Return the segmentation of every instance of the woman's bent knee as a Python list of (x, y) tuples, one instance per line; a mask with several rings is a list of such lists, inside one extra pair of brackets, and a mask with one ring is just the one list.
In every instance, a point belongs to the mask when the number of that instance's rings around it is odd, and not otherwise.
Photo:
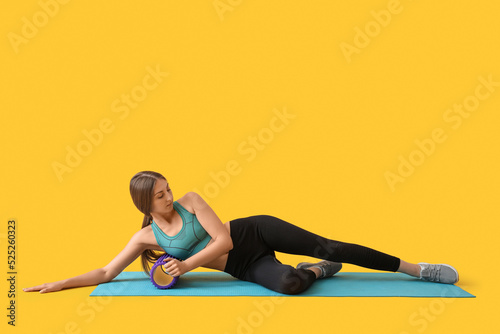
[(284, 272), (278, 285), (276, 291), (284, 294), (288, 294), (293, 295), (298, 294), (304, 291), (314, 282), (315, 278), (315, 274), (311, 271), (302, 269), (298, 270), (292, 267)]

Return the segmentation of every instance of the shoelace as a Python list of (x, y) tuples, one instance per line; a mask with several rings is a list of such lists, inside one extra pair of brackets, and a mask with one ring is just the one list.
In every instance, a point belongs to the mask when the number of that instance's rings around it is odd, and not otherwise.
[(426, 267), (426, 271), (428, 271), (429, 275), (429, 277), (426, 277), (428, 280), (436, 282), (440, 282), (440, 271), (441, 267), (436, 265), (429, 265), (427, 269)]

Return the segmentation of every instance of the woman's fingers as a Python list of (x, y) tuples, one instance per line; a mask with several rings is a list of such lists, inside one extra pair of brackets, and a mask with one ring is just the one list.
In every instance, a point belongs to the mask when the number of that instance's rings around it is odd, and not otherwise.
[(28, 292), (34, 291), (38, 291), (44, 288), (46, 286), (42, 285), (39, 285), (37, 286), (25, 288), (24, 287), (23, 291)]
[(164, 259), (165, 263), (163, 265), (167, 273), (172, 276), (179, 276), (179, 272), (178, 260), (171, 258), (168, 258)]
[(44, 284), (23, 289), (23, 291), (28, 292), (36, 291), (40, 291), (40, 293), (44, 293), (49, 292), (58, 291), (62, 289), (62, 286), (60, 282), (54, 282), (52, 283), (44, 283)]
[(164, 259), (165, 264), (164, 262), (163, 266), (166, 268), (170, 268), (175, 265), (175, 261), (177, 260), (170, 258), (166, 258), (168, 259)]

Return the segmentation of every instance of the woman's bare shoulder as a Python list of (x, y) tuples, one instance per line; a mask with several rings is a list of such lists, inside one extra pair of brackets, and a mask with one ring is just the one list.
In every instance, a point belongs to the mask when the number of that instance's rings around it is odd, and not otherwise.
[(195, 212), (193, 208), (193, 201), (197, 193), (193, 192), (189, 192), (187, 193), (178, 199), (176, 201), (180, 204), (188, 211), (193, 214), (195, 214)]
[(132, 238), (136, 240), (137, 242), (142, 243), (146, 243), (146, 239), (147, 240), (149, 235), (152, 233), (152, 229), (151, 225), (149, 225), (147, 226), (142, 228), (134, 234)]
[(137, 242), (145, 246), (146, 249), (161, 250), (163, 249), (158, 245), (158, 244), (153, 231), (151, 225), (142, 228), (134, 234), (133, 238), (135, 238), (136, 242)]

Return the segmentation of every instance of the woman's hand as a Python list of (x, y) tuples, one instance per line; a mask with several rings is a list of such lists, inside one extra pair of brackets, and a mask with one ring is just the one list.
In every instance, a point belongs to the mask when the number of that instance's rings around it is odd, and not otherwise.
[(176, 277), (176, 276), (180, 276), (189, 271), (186, 264), (183, 262), (169, 257), (163, 260), (166, 262), (163, 266), (166, 272), (170, 275)]
[(58, 282), (46, 283), (40, 285), (23, 289), (23, 291), (28, 292), (36, 291), (40, 291), (40, 293), (52, 292), (59, 291), (63, 289), (63, 283), (60, 281), (56, 281)]

